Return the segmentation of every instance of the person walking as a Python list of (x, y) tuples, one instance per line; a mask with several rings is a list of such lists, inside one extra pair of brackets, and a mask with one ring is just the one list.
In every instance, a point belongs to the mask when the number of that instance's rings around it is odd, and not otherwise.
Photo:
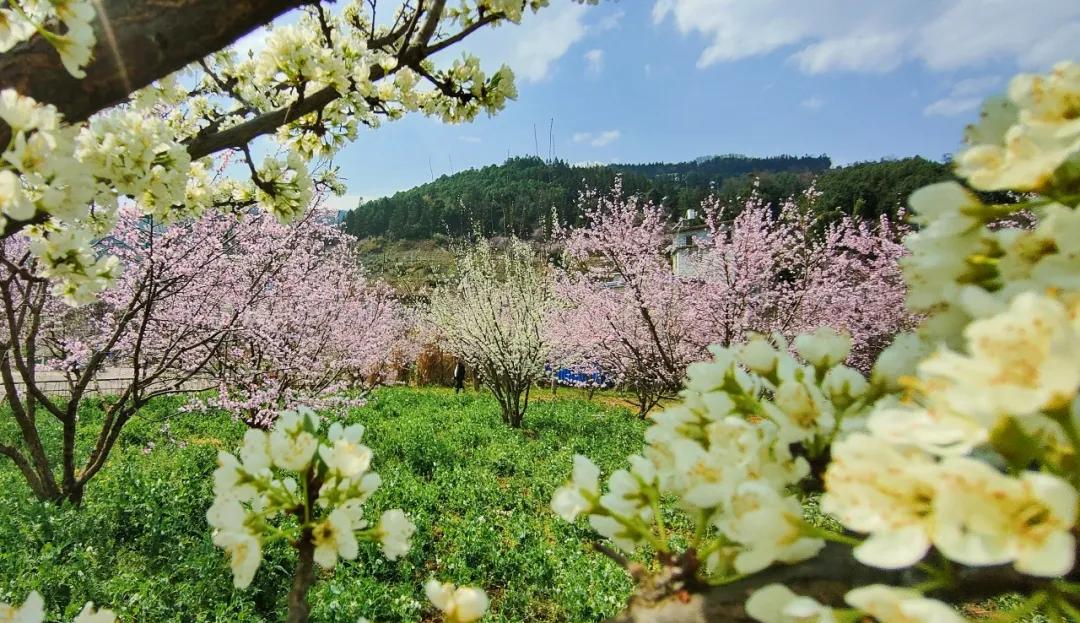
[(466, 369), (464, 364), (459, 357), (456, 361), (453, 373), (455, 394), (464, 391), (464, 382), (466, 375)]

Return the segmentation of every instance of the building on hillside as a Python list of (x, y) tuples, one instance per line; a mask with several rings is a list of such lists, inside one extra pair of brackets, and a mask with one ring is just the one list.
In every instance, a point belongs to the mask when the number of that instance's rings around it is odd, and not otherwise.
[(709, 231), (705, 222), (698, 214), (696, 210), (687, 210), (685, 217), (678, 221), (672, 231), (672, 269), (675, 275), (681, 277), (689, 277), (694, 276), (696, 265), (695, 259), (699, 246), (699, 242), (708, 236)]
[(314, 217), (315, 221), (333, 227), (343, 228), (346, 216), (349, 211), (340, 209), (336, 210), (330, 209), (322, 209), (316, 211)]

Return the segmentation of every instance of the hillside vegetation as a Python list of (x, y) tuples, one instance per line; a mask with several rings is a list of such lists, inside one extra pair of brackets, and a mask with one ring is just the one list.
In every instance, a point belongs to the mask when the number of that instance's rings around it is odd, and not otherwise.
[(814, 205), (828, 217), (846, 213), (867, 217), (895, 213), (915, 188), (953, 177), (948, 165), (918, 157), (861, 163), (831, 169), (828, 156), (751, 158), (743, 156), (720, 156), (679, 163), (660, 163), (575, 167), (561, 161), (547, 162), (537, 158), (511, 158), (504, 163), (456, 173), (388, 197), (363, 203), (346, 216), (346, 231), (359, 237), (381, 236), (392, 239), (427, 239), (436, 236), (462, 236), (477, 230), (486, 236), (511, 235), (528, 238), (541, 237), (550, 232), (555, 218), (564, 225), (579, 225), (582, 214), (577, 195), (586, 187), (608, 189), (621, 174), (625, 192), (643, 194), (664, 207), (672, 218), (698, 207), (711, 192), (728, 201), (747, 196), (754, 189), (773, 204), (814, 186), (821, 194)]

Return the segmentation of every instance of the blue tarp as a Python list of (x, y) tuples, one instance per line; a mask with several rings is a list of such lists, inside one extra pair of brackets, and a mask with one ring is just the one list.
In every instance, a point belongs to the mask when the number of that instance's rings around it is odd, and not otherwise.
[[(587, 373), (567, 368), (560, 368), (554, 371), (554, 377), (559, 384), (578, 387), (583, 386), (609, 387), (614, 384), (599, 371), (591, 373)], [(544, 367), (548, 374), (552, 374), (552, 367), (549, 365)]]

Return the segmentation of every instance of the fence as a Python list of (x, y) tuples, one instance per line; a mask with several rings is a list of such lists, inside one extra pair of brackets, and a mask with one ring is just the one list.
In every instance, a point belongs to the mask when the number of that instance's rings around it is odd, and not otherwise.
[[(117, 394), (123, 391), (134, 379), (133, 371), (129, 369), (118, 368), (104, 370), (101, 375), (94, 378), (87, 386), (87, 395), (102, 395)], [(62, 373), (50, 370), (37, 372), (35, 384), (44, 394), (52, 396), (65, 396), (70, 394), (71, 387), (69, 382)], [(206, 375), (202, 375), (187, 380), (179, 385), (183, 391), (198, 391), (217, 387), (214, 379)], [(168, 379), (161, 379), (148, 388), (152, 391), (172, 386), (174, 384)], [(21, 394), (25, 389), (25, 385), (17, 378), (15, 384), (17, 389)], [(8, 395), (5, 389), (5, 400)]]

